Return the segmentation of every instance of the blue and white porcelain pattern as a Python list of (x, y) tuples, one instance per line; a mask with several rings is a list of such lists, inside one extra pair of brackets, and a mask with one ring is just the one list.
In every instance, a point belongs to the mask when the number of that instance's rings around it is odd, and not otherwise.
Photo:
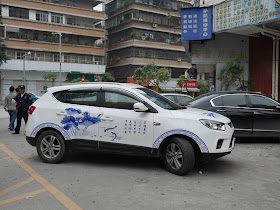
[(39, 130), (43, 129), (44, 128), (53, 128), (59, 131), (63, 136), (65, 140), (71, 140), (71, 138), (68, 132), (60, 126), (56, 124), (52, 123), (45, 123), (41, 124), (35, 127), (32, 132), (30, 136), (31, 137), (35, 137)]
[(206, 112), (202, 114), (210, 117), (217, 118), (217, 114), (216, 116), (215, 114), (211, 112), (209, 113)]
[(164, 133), (156, 139), (156, 140), (153, 144), (153, 148), (159, 148), (160, 145), (163, 140), (169, 136), (176, 134), (181, 134), (189, 137), (193, 139), (198, 145), (199, 146), (202, 153), (209, 153), (209, 151), (206, 145), (202, 139), (195, 134), (189, 131), (185, 130), (177, 129), (179, 130), (171, 130)]

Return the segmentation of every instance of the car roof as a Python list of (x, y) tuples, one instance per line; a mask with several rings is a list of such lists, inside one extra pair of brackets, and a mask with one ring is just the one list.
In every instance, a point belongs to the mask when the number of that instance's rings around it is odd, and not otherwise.
[(145, 88), (142, 86), (137, 84), (131, 83), (124, 83), (106, 82), (84, 82), (82, 83), (72, 83), (64, 85), (52, 87), (48, 88), (48, 92), (54, 92), (62, 90), (73, 89), (86, 88), (103, 87), (117, 87), (117, 86), (121, 87), (132, 88), (132, 89), (139, 88)]

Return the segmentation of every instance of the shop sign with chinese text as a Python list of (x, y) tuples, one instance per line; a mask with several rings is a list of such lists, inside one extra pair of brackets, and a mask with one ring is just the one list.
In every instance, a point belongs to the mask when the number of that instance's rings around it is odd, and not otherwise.
[(183, 40), (198, 40), (211, 39), (212, 37), (212, 8), (210, 7), (206, 7), (204, 8), (191, 8), (181, 9), (181, 35), (182, 33), (181, 38)]
[(197, 88), (197, 81), (186, 81), (188, 82), (184, 82), (184, 87), (188, 86), (186, 87), (188, 88)]
[(280, 18), (280, 0), (233, 0), (228, 2), (222, 3), (213, 7), (213, 17), (214, 19), (213, 32), (216, 32), (224, 30), (231, 29), (236, 27), (250, 25), (259, 23)]

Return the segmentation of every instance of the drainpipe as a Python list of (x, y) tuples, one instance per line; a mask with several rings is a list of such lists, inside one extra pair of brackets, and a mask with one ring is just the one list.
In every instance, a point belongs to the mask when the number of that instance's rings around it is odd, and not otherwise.
[(260, 33), (265, 36), (271, 37), (273, 40), (273, 50), (272, 65), (272, 98), (275, 98), (275, 66), (276, 68), (275, 63), (276, 63), (275, 60), (276, 50), (275, 46), (276, 36), (269, 34), (263, 31)]
[(275, 97), (274, 99), (278, 101), (279, 91), (279, 39), (280, 39), (278, 36), (276, 39), (276, 59), (275, 63), (276, 61), (275, 65), (276, 69), (275, 67)]

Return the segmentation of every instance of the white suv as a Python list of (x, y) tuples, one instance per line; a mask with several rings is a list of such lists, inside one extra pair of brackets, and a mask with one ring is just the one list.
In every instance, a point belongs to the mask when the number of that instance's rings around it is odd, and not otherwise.
[(220, 157), (230, 153), (234, 146), (233, 133), (234, 129), (231, 122), (227, 117), (207, 111), (191, 108), (184, 108), (172, 102), (154, 91), (135, 84), (101, 83), (85, 83), (49, 88), (47, 92), (29, 108), (29, 118), (26, 128), (26, 138), (29, 144), (37, 147), (38, 154), (45, 162), (56, 163), (62, 160), (69, 151), (84, 150), (101, 151), (134, 155), (162, 157), (168, 171), (178, 175), (184, 175), (192, 169), (195, 163), (204, 158), (208, 159)]

